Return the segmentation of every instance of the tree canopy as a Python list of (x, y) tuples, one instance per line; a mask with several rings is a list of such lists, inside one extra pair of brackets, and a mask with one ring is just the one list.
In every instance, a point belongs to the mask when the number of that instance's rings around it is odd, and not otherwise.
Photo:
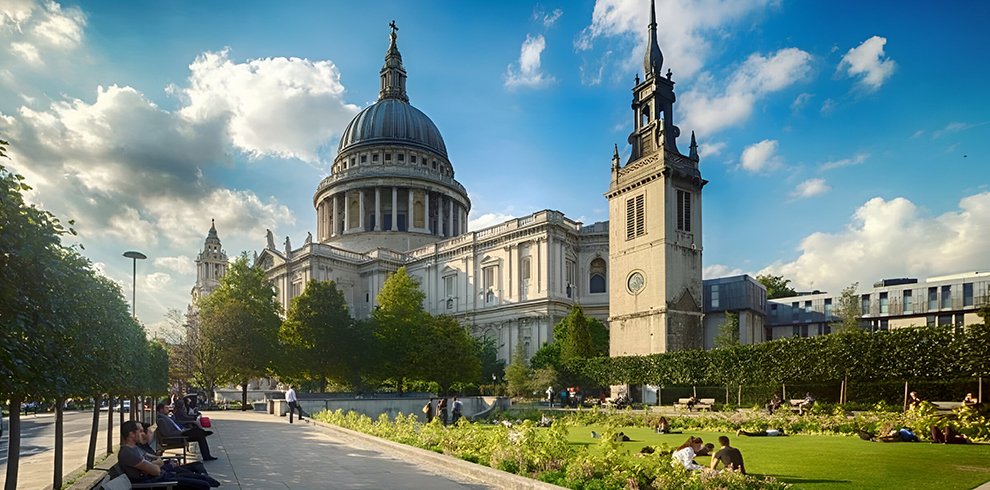
[(797, 294), (795, 290), (789, 286), (792, 280), (786, 279), (781, 275), (761, 274), (756, 277), (757, 281), (761, 283), (767, 290), (767, 299), (773, 299), (793, 296)]

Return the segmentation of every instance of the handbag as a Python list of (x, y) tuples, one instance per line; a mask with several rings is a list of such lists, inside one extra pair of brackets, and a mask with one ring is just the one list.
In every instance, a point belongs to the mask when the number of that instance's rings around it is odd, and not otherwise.
[(199, 420), (201, 427), (206, 428), (210, 428), (211, 426), (211, 421), (209, 417), (205, 416), (201, 416)]

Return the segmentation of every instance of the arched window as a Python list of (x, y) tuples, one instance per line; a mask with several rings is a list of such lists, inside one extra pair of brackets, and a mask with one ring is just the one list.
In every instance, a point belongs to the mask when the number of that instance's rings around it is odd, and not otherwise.
[(606, 292), (606, 262), (601, 258), (595, 258), (590, 265), (590, 285), (589, 289), (590, 293), (602, 293)]
[(641, 122), (640, 126), (643, 127), (649, 124), (650, 120), (650, 107), (647, 105), (643, 105), (641, 112)]

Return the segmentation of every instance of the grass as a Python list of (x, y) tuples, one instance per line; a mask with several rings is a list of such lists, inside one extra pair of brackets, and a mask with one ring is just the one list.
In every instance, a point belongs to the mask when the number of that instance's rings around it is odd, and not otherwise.
[[(624, 427), (619, 429), (633, 440), (620, 444), (633, 458), (643, 446), (665, 444), (672, 448), (684, 442), (689, 435), (696, 435), (718, 446), (717, 436), (729, 435), (731, 443), (743, 453), (748, 473), (760, 476), (771, 476), (798, 489), (857, 488), (904, 490), (917, 488), (970, 489), (990, 481), (990, 445), (982, 444), (958, 445), (940, 445), (925, 443), (876, 443), (864, 441), (856, 437), (821, 435), (796, 435), (784, 437), (737, 437), (733, 434), (693, 431), (682, 434), (657, 434), (645, 427)], [(592, 446), (598, 442), (591, 437), (591, 431), (602, 433), (603, 427), (584, 426), (570, 430), (570, 444)], [(700, 457), (695, 460), (704, 467), (710, 463), (710, 457)]]

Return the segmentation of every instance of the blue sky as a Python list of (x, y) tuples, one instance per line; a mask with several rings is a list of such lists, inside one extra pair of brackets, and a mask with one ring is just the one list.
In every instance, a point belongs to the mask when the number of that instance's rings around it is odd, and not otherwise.
[[(338, 136), (353, 115), (376, 99), (390, 20), (397, 21), (411, 102), (434, 120), (444, 137), (458, 179), (471, 193), (475, 228), (550, 207), (587, 223), (607, 219), (606, 191), (613, 143), (627, 156), (632, 79), (641, 68), (649, 2), (625, 0), (562, 2), (285, 2), (51, 2), (0, 0), (0, 138), (12, 141), (12, 166), (36, 186), (29, 199), (79, 223), (80, 241), (104, 273), (129, 287), (130, 265), (121, 252), (138, 249), (151, 257), (139, 266), (138, 317), (149, 325), (160, 324), (167, 308), (185, 309), (194, 280), (192, 265), (213, 217), (228, 254), (263, 248), (266, 227), (298, 244), (316, 227), (311, 195), (334, 157)], [(658, 1), (659, 42), (676, 84), (675, 123), (682, 128), (681, 149), (694, 129), (701, 145), (704, 194), (704, 261), (708, 277), (740, 272), (785, 274), (801, 288), (837, 290), (853, 282), (870, 283), (883, 277), (926, 276), (990, 268), (990, 176), (990, 100), (984, 90), (990, 71), (988, 3), (726, 1)]]

